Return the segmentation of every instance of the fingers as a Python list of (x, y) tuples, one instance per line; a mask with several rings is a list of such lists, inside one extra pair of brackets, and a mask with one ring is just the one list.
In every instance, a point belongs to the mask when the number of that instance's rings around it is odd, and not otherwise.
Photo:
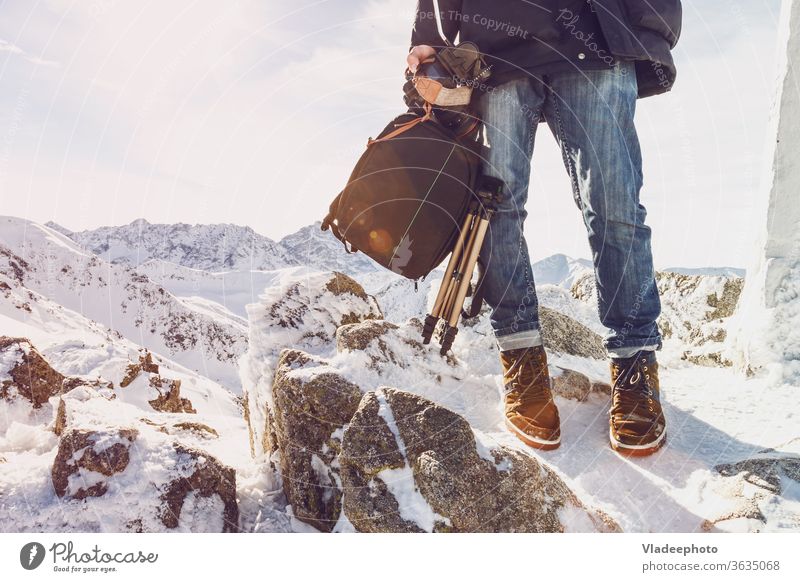
[(412, 51), (407, 57), (407, 64), (409, 69), (412, 73), (416, 73), (417, 68), (420, 62), (418, 57)]
[(435, 55), (435, 49), (428, 45), (419, 45), (414, 47), (413, 47), (407, 57), (407, 63), (409, 70), (413, 73), (415, 73), (420, 63)]

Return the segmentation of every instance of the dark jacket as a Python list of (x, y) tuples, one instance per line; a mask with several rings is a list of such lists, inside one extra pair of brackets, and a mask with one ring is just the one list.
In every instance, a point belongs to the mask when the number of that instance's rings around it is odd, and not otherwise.
[[(599, 68), (612, 59), (635, 61), (640, 98), (671, 90), (677, 71), (670, 51), (678, 41), (681, 29), (682, 11), (680, 0), (546, 0), (438, 0), (445, 37), (454, 43), (457, 33), (460, 41), (471, 41), (478, 45), (493, 68), (493, 77), (504, 79), (517, 74), (542, 74), (560, 65), (583, 68)], [(411, 41), (412, 46), (423, 44), (441, 47), (442, 41), (437, 31), (432, 0), (419, 0)]]

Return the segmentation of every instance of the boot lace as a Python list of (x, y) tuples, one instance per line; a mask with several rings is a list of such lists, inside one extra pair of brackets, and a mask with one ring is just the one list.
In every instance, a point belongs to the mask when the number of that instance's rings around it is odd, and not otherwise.
[(545, 357), (537, 355), (536, 351), (528, 349), (521, 357), (515, 359), (513, 363), (504, 374), (504, 379), (508, 391), (515, 391), (519, 394), (521, 403), (526, 403), (538, 401), (546, 401), (550, 399), (550, 380)]
[(622, 415), (626, 419), (645, 418), (639, 413), (643, 412), (643, 406), (645, 402), (650, 415), (655, 415), (652, 380), (652, 374), (654, 370), (644, 357), (636, 358), (628, 370), (623, 366), (615, 364), (616, 380), (614, 384), (612, 410), (613, 415)]

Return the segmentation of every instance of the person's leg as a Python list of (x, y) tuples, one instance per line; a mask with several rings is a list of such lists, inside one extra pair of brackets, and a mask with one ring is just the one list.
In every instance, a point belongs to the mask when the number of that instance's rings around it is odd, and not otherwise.
[(530, 175), (530, 164), (536, 127), (540, 119), (544, 96), (543, 91), (534, 89), (534, 80), (523, 78), (506, 83), (479, 95), (477, 110), (484, 124), (483, 173), (505, 181), (504, 197), (491, 221), (480, 256), (486, 270), (484, 278), (484, 298), (492, 309), (491, 322), (500, 351), (538, 346), (542, 344), (538, 312), (538, 306), (527, 245), (523, 232), (523, 224), (527, 214), (525, 209)]
[(629, 357), (641, 350), (660, 349), (661, 339), (656, 321), (660, 313), (660, 302), (655, 280), (651, 248), (651, 229), (645, 224), (646, 210), (638, 198), (643, 181), (641, 152), (634, 123), (637, 87), (634, 63), (624, 62), (606, 70), (554, 74), (547, 80), (548, 93), (544, 111), (548, 122), (561, 147), (565, 163), (571, 179), (576, 203), (580, 208), (588, 232), (595, 272), (600, 320), (610, 331), (604, 342), (611, 358)]

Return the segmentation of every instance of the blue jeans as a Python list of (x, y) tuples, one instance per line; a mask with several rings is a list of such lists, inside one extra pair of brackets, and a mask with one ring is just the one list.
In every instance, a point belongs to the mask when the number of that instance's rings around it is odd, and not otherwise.
[(610, 330), (603, 342), (611, 357), (627, 357), (642, 349), (651, 350), (662, 347), (656, 320), (661, 310), (652, 261), (650, 228), (645, 225), (646, 210), (638, 199), (643, 180), (641, 153), (634, 122), (637, 86), (633, 62), (622, 62), (606, 70), (560, 72), (538, 79), (528, 77), (514, 80), (479, 94), (478, 110), (484, 122), (484, 172), (506, 182), (506, 194), (493, 218), (480, 256), (486, 266), (485, 299), (492, 308), (491, 321), (500, 350), (542, 345), (536, 292), (526, 240), (523, 233), (535, 131), (540, 121), (544, 118), (559, 143), (576, 202), (587, 229), (595, 273), (600, 321)]

